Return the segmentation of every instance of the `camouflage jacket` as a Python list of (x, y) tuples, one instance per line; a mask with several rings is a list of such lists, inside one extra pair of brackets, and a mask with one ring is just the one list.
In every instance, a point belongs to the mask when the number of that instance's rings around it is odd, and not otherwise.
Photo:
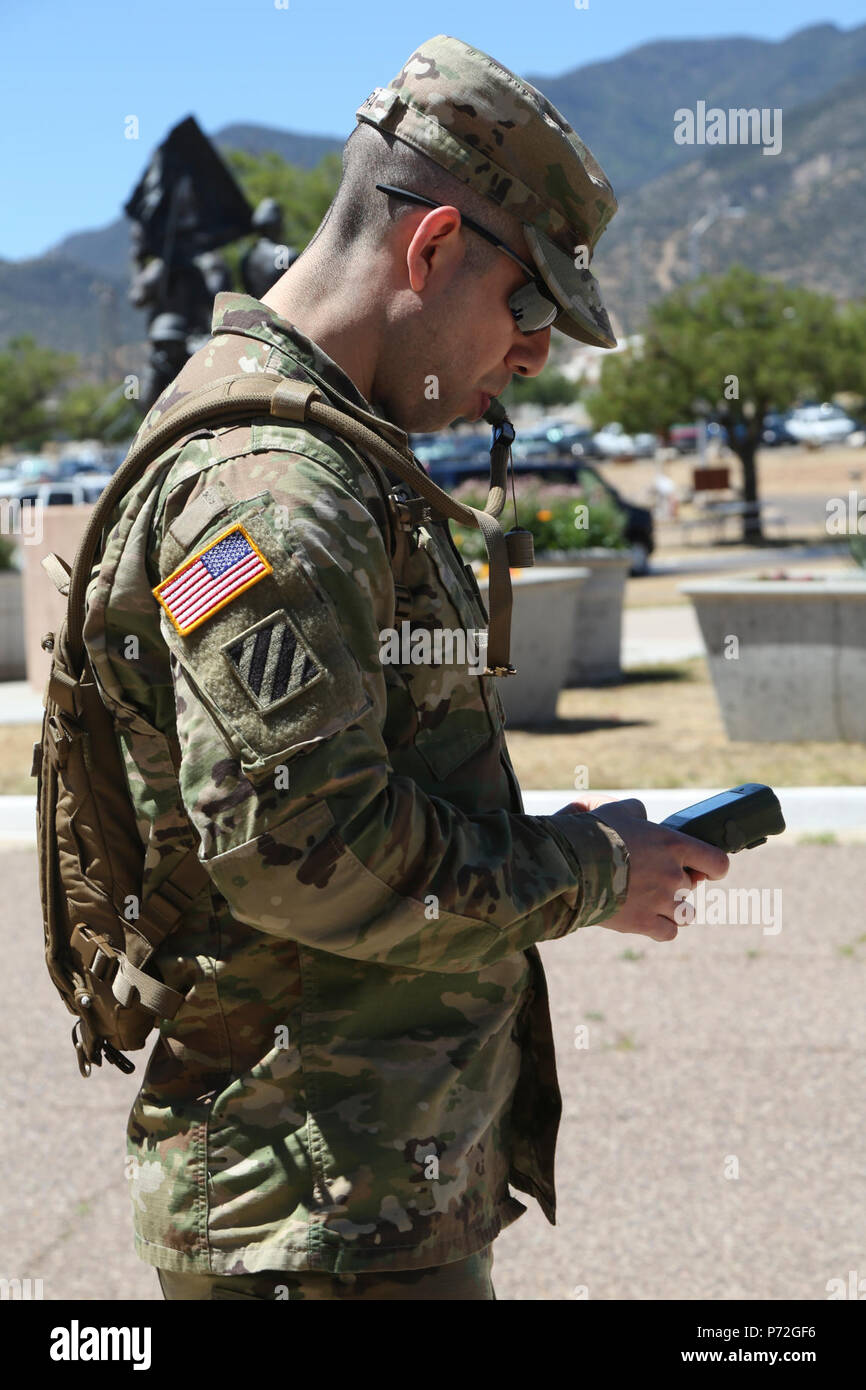
[[(605, 918), (625, 899), (629, 861), (617, 833), (589, 814), (526, 815), (504, 741), (502, 705), (494, 681), (455, 663), (399, 664), (381, 660), (382, 634), (394, 628), (395, 590), (374, 475), (347, 442), (318, 426), (260, 421), (218, 428), (188, 442), (171, 464), (156, 460), (119, 506), (89, 588), (85, 636), (103, 696), (112, 708), (145, 850), (143, 898), (158, 887), (188, 843), (196, 843), (211, 885), (153, 958), (162, 979), (187, 996), (174, 1020), (164, 1020), (128, 1123), (128, 1160), (138, 1255), (168, 1270), (230, 1274), (274, 1270), (356, 1271), (438, 1266), (477, 1252), (527, 1209), (508, 1189), (531, 1193), (554, 1222), (554, 1147), (561, 1109), (544, 975), (536, 944)], [(216, 298), (212, 339), (187, 364), (150, 412), (143, 429), (193, 386), (239, 370), (270, 370), (319, 385), (327, 398), (405, 440), (315, 344), (252, 297), (223, 292)], [(406, 571), (411, 628), (485, 629), (487, 612), (443, 520), (413, 529)]]

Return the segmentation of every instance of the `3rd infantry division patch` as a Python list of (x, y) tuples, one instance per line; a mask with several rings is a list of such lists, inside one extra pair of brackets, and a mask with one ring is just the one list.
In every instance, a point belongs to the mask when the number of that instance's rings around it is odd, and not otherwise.
[(242, 525), (236, 524), (224, 532), (176, 570), (152, 591), (180, 635), (186, 635), (264, 576), (272, 572), (272, 567), (256, 546)]
[(281, 705), (319, 680), (324, 674), (311, 649), (292, 625), (284, 609), (272, 614), (223, 645), (221, 649), (241, 684), (259, 710), (266, 711)]

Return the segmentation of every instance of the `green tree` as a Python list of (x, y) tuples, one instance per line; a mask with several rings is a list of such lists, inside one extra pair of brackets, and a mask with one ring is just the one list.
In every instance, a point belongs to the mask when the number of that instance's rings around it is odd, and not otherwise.
[[(264, 197), (274, 197), (283, 211), (285, 243), (300, 251), (304, 249), (319, 226), (334, 196), (342, 174), (342, 158), (337, 152), (325, 155), (313, 170), (305, 170), (291, 164), (273, 151), (258, 156), (239, 150), (224, 151), (224, 157), (250, 203), (254, 206)], [(241, 290), (240, 261), (246, 249), (254, 243), (256, 237), (250, 236), (234, 242), (222, 252), (231, 270), (235, 287)]]
[(74, 354), (60, 353), (51, 348), (40, 346), (31, 335), (21, 335), (10, 340), (0, 355), (0, 444), (9, 444), (25, 448), (38, 449), (51, 435), (53, 422), (45, 401), (64, 380), (76, 369), (77, 359)]
[[(727, 428), (730, 446), (741, 462), (744, 501), (758, 502), (757, 456), (764, 416), (771, 408), (785, 409), (804, 395), (826, 399), (841, 386), (838, 313), (833, 298), (762, 277), (738, 265), (719, 277), (704, 276), (674, 291), (650, 309), (642, 345), (605, 360), (598, 391), (587, 401), (587, 408), (598, 426), (617, 419), (629, 430), (666, 430), (678, 420), (713, 417)], [(743, 538), (751, 542), (763, 539), (758, 509), (743, 517)]]
[(575, 382), (553, 367), (548, 367), (536, 376), (531, 378), (524, 378), (514, 375), (499, 399), (506, 408), (510, 410), (522, 404), (529, 403), (539, 404), (546, 407), (561, 404), (570, 404), (576, 401), (579, 395), (579, 387)]
[(835, 348), (836, 365), (838, 373), (838, 385), (840, 389), (851, 392), (859, 401), (859, 413), (866, 411), (866, 299), (848, 303), (839, 314), (839, 330)]
[(57, 413), (57, 425), (63, 433), (73, 440), (94, 439), (108, 444), (135, 434), (141, 422), (141, 416), (133, 403), (124, 397), (122, 385), (109, 392), (105, 387), (87, 382), (71, 387), (60, 400)]

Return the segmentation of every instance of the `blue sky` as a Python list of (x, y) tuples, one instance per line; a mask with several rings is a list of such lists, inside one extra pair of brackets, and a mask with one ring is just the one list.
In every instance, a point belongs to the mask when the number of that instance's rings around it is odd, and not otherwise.
[[(746, 35), (777, 40), (809, 24), (831, 21), (846, 29), (864, 21), (862, 0), (735, 0), (699, 7), (691, 0), (589, 0), (587, 9), (577, 10), (573, 0), (439, 0), (432, 6), (415, 6), (411, 0), (143, 0), (1, 0), (0, 49), (4, 55), (0, 100), (3, 211), (0, 220), (0, 258), (17, 259), (42, 253), (69, 232), (102, 225), (117, 216), (153, 148), (177, 120), (192, 112), (207, 133), (238, 120), (345, 138), (354, 126), (354, 110), (375, 86), (387, 84), (420, 41), (436, 33), (450, 33), (487, 52), (516, 72), (557, 75), (576, 66), (609, 58), (652, 39)], [(133, 113), (140, 121), (139, 141), (124, 139), (124, 118)]]

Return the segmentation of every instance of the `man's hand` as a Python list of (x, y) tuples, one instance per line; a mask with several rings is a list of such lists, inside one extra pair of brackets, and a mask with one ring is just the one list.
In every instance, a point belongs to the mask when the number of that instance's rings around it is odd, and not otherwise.
[(689, 903), (675, 897), (678, 890), (690, 891), (700, 880), (724, 878), (729, 869), (729, 857), (724, 851), (692, 837), (648, 821), (644, 805), (638, 799), (612, 800), (590, 799), (569, 804), (572, 810), (591, 813), (614, 828), (623, 840), (629, 855), (630, 867), (627, 897), (624, 906), (598, 925), (621, 932), (644, 934), (657, 941), (672, 941), (679, 932), (673, 912), (678, 911), (681, 922), (694, 920), (694, 907)]

